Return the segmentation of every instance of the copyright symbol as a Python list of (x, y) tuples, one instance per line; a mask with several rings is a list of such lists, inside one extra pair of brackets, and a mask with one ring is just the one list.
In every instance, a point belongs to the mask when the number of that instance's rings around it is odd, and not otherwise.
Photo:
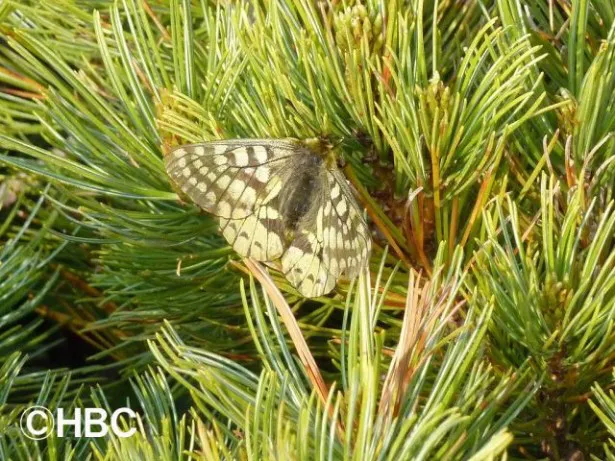
[(30, 439), (35, 440), (41, 440), (46, 438), (52, 433), (54, 426), (54, 419), (52, 413), (45, 407), (36, 405), (38, 406), (32, 406), (24, 410), (20, 418), (20, 428), (24, 435)]

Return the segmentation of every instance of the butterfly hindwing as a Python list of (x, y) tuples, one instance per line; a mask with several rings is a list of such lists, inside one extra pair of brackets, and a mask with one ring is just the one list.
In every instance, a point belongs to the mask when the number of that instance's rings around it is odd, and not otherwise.
[(368, 260), (371, 249), (371, 240), (368, 228), (362, 216), (361, 209), (356, 202), (348, 185), (343, 175), (337, 171), (328, 171), (327, 189), (323, 198), (325, 202), (323, 209), (323, 239), (325, 243), (323, 257), (330, 271), (337, 276), (343, 274), (352, 279), (357, 276), (360, 270)]
[(285, 246), (284, 237), (284, 224), (282, 218), (279, 214), (279, 201), (276, 197), (271, 201), (261, 206), (252, 214), (243, 219), (231, 220), (220, 218), (220, 227), (224, 236), (238, 254), (243, 257), (251, 257), (260, 261), (271, 261), (277, 259), (283, 254)]
[(285, 275), (290, 282), (303, 296), (310, 297), (317, 297), (329, 292), (333, 289), (338, 278), (330, 273), (322, 258), (323, 242), (319, 240), (316, 234), (305, 229), (302, 229), (282, 256), (282, 269)]
[(282, 269), (291, 284), (305, 297), (316, 297), (331, 291), (341, 274), (353, 279), (367, 262), (371, 248), (371, 240), (368, 229), (360, 213), (360, 208), (354, 199), (343, 175), (337, 171), (330, 172), (326, 169), (322, 171), (317, 190), (310, 208), (298, 225), (298, 233), (282, 257)]

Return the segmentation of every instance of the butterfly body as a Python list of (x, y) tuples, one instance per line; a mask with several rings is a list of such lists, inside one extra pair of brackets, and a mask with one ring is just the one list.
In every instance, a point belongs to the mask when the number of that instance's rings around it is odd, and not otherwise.
[(285, 226), (289, 229), (296, 230), (301, 218), (307, 213), (314, 198), (319, 192), (318, 188), (322, 165), (322, 160), (319, 156), (308, 153), (297, 158), (294, 162), (292, 181), (287, 181), (280, 192), (280, 213), (284, 220)]
[(281, 258), (282, 269), (291, 284), (306, 297), (320, 296), (332, 290), (338, 278), (343, 274), (352, 279), (367, 262), (371, 246), (369, 232), (349, 186), (330, 152), (325, 149), (318, 148), (318, 144), (291, 139), (280, 140), (260, 139), (239, 139), (181, 146), (170, 152), (166, 159), (167, 172), (181, 191), (204, 210), (220, 218), (220, 227), (224, 236), (240, 255), (262, 261), (273, 261)]

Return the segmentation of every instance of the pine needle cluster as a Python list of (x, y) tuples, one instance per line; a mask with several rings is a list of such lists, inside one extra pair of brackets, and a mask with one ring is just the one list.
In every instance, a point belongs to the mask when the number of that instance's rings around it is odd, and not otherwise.
[[(611, 0), (323, 0), (235, 1), (185, 0), (0, 0), (0, 459), (287, 460), (493, 460), (498, 459), (615, 460), (615, 6)], [(217, 138), (329, 138), (343, 155), (345, 173), (366, 211), (375, 244), (369, 265), (355, 281), (342, 280), (332, 295), (304, 300), (277, 271), (238, 257), (219, 233), (216, 221), (176, 195), (164, 170), (164, 154), (173, 146)], [(62, 409), (131, 407), (138, 419), (120, 423), (137, 429), (133, 436), (27, 438), (19, 427), (21, 413), (32, 404)]]

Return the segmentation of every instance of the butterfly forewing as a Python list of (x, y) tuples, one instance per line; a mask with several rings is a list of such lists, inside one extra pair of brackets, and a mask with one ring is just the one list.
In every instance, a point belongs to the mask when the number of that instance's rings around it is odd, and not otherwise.
[(179, 188), (201, 208), (219, 217), (221, 231), (234, 250), (242, 256), (264, 261), (272, 261), (281, 258), (282, 270), (293, 286), (305, 297), (319, 296), (331, 292), (341, 275), (355, 277), (368, 260), (371, 247), (371, 239), (360, 209), (343, 175), (335, 166), (327, 165), (319, 155), (312, 152), (298, 140), (247, 140), (218, 141), (177, 147), (166, 158), (167, 172)]
[(289, 159), (296, 154), (296, 149), (292, 144), (281, 142), (277, 143), (275, 148), (255, 141), (250, 145), (241, 141), (231, 143), (218, 141), (207, 143), (181, 146), (173, 150), (167, 158), (166, 167), (168, 173), (182, 191), (201, 208), (219, 217), (227, 219), (242, 219), (252, 214), (258, 208), (276, 196), (281, 184), (280, 171), (284, 169)]

